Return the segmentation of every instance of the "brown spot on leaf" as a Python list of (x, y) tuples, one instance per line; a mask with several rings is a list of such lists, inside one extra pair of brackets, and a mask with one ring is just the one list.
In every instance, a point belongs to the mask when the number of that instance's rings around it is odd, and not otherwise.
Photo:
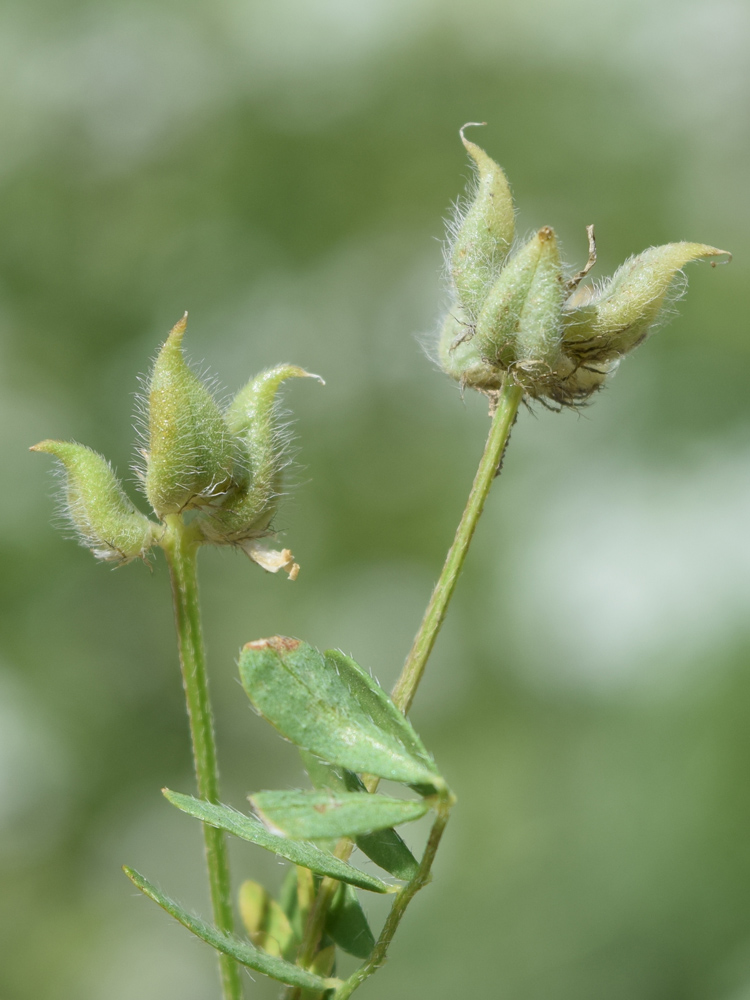
[(279, 653), (295, 651), (301, 644), (299, 640), (283, 636), (272, 636), (274, 637), (260, 639), (249, 642), (242, 648), (246, 650), (249, 649), (258, 650), (268, 648), (272, 649)]

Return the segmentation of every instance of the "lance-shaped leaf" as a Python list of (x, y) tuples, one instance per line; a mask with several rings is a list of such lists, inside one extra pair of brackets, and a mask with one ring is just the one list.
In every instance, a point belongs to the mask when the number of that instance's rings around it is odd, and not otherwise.
[(65, 515), (73, 526), (82, 545), (89, 548), (98, 559), (119, 562), (126, 562), (137, 557), (142, 557), (154, 542), (154, 532), (160, 530), (148, 518), (136, 509), (125, 493), (111, 466), (104, 457), (87, 447), (73, 442), (46, 440), (32, 447), (32, 451), (51, 454), (60, 461), (66, 476), (65, 498), (63, 508)]
[[(397, 878), (408, 881), (415, 877), (419, 869), (418, 862), (396, 830), (389, 828), (357, 836), (354, 841), (361, 851), (383, 869)], [(347, 791), (368, 794), (364, 785), (358, 776), (352, 772), (327, 763), (305, 751), (301, 751), (303, 762), (314, 786), (319, 789), (326, 788), (335, 792)]]
[(339, 652), (330, 650), (323, 654), (309, 645), (294, 639), (277, 636), (248, 643), (241, 652), (239, 666), (242, 683), (254, 707), (289, 740), (327, 760), (359, 773), (368, 773), (413, 785), (430, 785), (438, 790), (446, 787), (433, 761), (409, 722), (377, 683), (350, 658)]
[(126, 866), (123, 869), (134, 885), (193, 933), (215, 949), (233, 958), (241, 964), (283, 983), (315, 991), (322, 991), (337, 987), (341, 982), (333, 979), (324, 979), (280, 958), (273, 956), (234, 936), (221, 931), (188, 912), (176, 902), (164, 894), (136, 871)]
[(351, 955), (361, 959), (367, 959), (375, 945), (375, 940), (355, 890), (349, 886), (341, 886), (337, 892), (326, 920), (325, 929), (334, 942)]
[(212, 394), (185, 362), (182, 344), (187, 323), (187, 313), (172, 329), (155, 362), (148, 386), (148, 449), (145, 482), (146, 493), (154, 510), (160, 517), (211, 502), (230, 489), (234, 458), (232, 437)]
[(236, 475), (237, 487), (228, 495), (221, 508), (204, 521), (204, 532), (212, 541), (239, 542), (259, 536), (267, 529), (276, 510), (282, 490), (282, 475), (288, 460), (288, 435), (280, 420), (278, 405), (278, 392), (283, 382), (291, 378), (321, 378), (293, 365), (281, 365), (262, 372), (249, 381), (236, 395), (226, 411), (225, 420), (239, 447), (238, 464), (242, 471)]
[(491, 280), (496, 276), (507, 256), (514, 237), (514, 210), (511, 192), (504, 171), (480, 147), (465, 138), (462, 129), (460, 134), (463, 144), (476, 165), (478, 184), (476, 195), (464, 217), (458, 225), (450, 256), (451, 274), (459, 301), (471, 319), (475, 321)]
[(241, 884), (238, 898), (240, 914), (244, 925), (253, 944), (267, 952), (278, 957), (284, 957), (295, 942), (295, 935), (289, 920), (281, 907), (259, 883), (248, 880)]
[(682, 242), (650, 248), (626, 261), (599, 291), (581, 287), (570, 299), (565, 312), (565, 349), (570, 354), (590, 362), (604, 361), (620, 357), (635, 348), (647, 335), (650, 327), (657, 321), (676, 277), (687, 263), (707, 257), (727, 255), (726, 251), (702, 244)]
[(476, 347), (482, 356), (506, 368), (514, 362), (549, 370), (557, 363), (562, 324), (563, 287), (561, 264), (555, 234), (551, 228), (545, 226), (521, 248), (506, 265), (488, 293), (476, 326)]
[(294, 791), (266, 791), (257, 793), (250, 797), (250, 802), (260, 818), (274, 834), (297, 839), (338, 839), (342, 837), (351, 837), (418, 819), (430, 809), (429, 799), (406, 800), (377, 795), (363, 795), (359, 793), (333, 793), (326, 791)]
[(164, 788), (163, 793), (168, 801), (184, 812), (210, 825), (253, 843), (319, 875), (326, 876), (375, 892), (384, 893), (393, 891), (391, 886), (308, 843), (300, 843), (282, 836), (272, 834), (256, 817), (246, 815), (225, 805), (212, 803), (179, 793)]

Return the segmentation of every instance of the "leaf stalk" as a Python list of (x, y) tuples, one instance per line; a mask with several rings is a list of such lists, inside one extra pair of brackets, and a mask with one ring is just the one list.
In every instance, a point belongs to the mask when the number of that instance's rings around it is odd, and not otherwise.
[(478, 522), (483, 510), (493, 482), (498, 473), (523, 394), (523, 389), (508, 380), (493, 399), (494, 411), (491, 425), (484, 451), (462, 516), (439, 578), (435, 586), (423, 619), (401, 673), (392, 691), (392, 699), (404, 714), (408, 714), (455, 589)]

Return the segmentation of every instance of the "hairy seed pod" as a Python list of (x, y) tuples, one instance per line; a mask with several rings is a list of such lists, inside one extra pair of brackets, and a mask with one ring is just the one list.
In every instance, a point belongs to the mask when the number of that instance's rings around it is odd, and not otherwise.
[(485, 391), (497, 390), (502, 385), (503, 371), (492, 365), (482, 358), (472, 328), (456, 305), (445, 318), (438, 342), (438, 361), (443, 371), (462, 385)]
[(97, 559), (123, 563), (144, 555), (154, 542), (159, 527), (137, 510), (125, 493), (121, 484), (107, 460), (92, 449), (74, 442), (46, 440), (32, 447), (31, 451), (49, 453), (59, 460), (65, 472), (66, 482), (63, 512), (73, 526), (82, 545), (90, 549)]
[(211, 393), (185, 362), (182, 345), (188, 318), (186, 314), (174, 327), (156, 359), (148, 387), (148, 429), (149, 441), (145, 482), (146, 493), (153, 508), (159, 517), (214, 502), (230, 488), (233, 465), (233, 445), (228, 427)]
[(598, 292), (587, 290), (573, 296), (565, 314), (566, 333), (564, 337), (566, 350), (571, 354), (601, 361), (620, 357), (632, 350), (645, 338), (662, 310), (678, 273), (687, 263), (703, 258), (723, 255), (727, 252), (704, 244), (681, 242), (651, 248), (627, 260)]
[(658, 320), (681, 268), (691, 261), (728, 253), (704, 244), (682, 242), (651, 248), (630, 259), (601, 287), (580, 285), (596, 263), (596, 244), (593, 225), (588, 226), (589, 257), (584, 267), (565, 281), (555, 233), (549, 226), (541, 229), (511, 256), (507, 255), (513, 236), (513, 207), (505, 174), (481, 149), (465, 139), (461, 129), (461, 138), (479, 170), (478, 194), (455, 232), (450, 256), (454, 301), (442, 324), (437, 346), (437, 360), (444, 371), (461, 385), (492, 395), (510, 379), (531, 398), (546, 399), (559, 406), (580, 406), (607, 381), (625, 354), (637, 347)]
[(504, 368), (516, 363), (537, 365), (548, 370), (556, 364), (559, 350), (563, 296), (562, 272), (556, 238), (552, 229), (544, 227), (529, 240), (506, 264), (489, 293), (477, 322), (475, 338), (480, 354), (491, 362)]
[(282, 488), (282, 474), (287, 463), (286, 448), (288, 438), (279, 422), (278, 405), (278, 392), (283, 382), (290, 378), (311, 377), (323, 380), (296, 366), (281, 365), (261, 373), (249, 381), (235, 396), (225, 414), (226, 423), (234, 438), (238, 451), (234, 489), (228, 494), (220, 508), (211, 512), (202, 522), (204, 533), (208, 539), (217, 543), (235, 543), (264, 534), (277, 508)]
[(462, 129), (460, 138), (476, 166), (478, 178), (478, 189), (475, 197), (457, 228), (450, 254), (450, 270), (457, 297), (470, 320), (476, 320), (488, 287), (505, 261), (514, 238), (514, 210), (512, 197), (506, 176), (498, 164), (494, 161), (478, 146), (465, 138)]

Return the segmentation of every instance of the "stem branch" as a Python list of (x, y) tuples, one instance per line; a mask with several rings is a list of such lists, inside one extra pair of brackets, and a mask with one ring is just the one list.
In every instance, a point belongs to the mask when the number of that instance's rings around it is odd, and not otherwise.
[(333, 1000), (347, 1000), (354, 991), (371, 975), (385, 963), (388, 948), (408, 905), (419, 890), (429, 882), (432, 865), (447, 821), (452, 803), (450, 799), (439, 805), (437, 817), (432, 827), (418, 871), (414, 878), (400, 890), (393, 904), (373, 950), (367, 961), (348, 978), (334, 993)]
[[(167, 518), (168, 526), (163, 545), (170, 571), (181, 668), (191, 734), (198, 797), (218, 803), (218, 768), (212, 716), (205, 665), (205, 656), (198, 598), (197, 575), (197, 544), (190, 531), (177, 516)], [(234, 923), (227, 853), (224, 833), (203, 823), (205, 851), (214, 921), (220, 930), (233, 933)], [(242, 987), (239, 968), (234, 960), (225, 955), (219, 955), (219, 961), (224, 1000), (242, 1000)]]
[[(498, 473), (523, 394), (522, 388), (508, 382), (493, 400), (492, 422), (483, 454), (456, 534), (407, 659), (392, 692), (393, 701), (405, 715), (409, 711), (429, 657), (445, 617), (477, 525), (494, 480)], [(387, 948), (407, 906), (415, 894), (428, 880), (432, 862), (446, 823), (450, 802), (440, 805), (418, 873), (413, 880), (401, 889), (395, 900), (372, 955), (336, 992), (333, 1000), (345, 1000), (384, 961)], [(334, 879), (323, 878), (307, 921), (297, 963), (308, 968), (315, 955), (325, 924), (326, 917), (338, 884)], [(354, 847), (351, 840), (341, 839), (335, 852), (337, 857), (347, 861)], [(368, 792), (375, 792), (379, 779), (369, 777), (365, 781)], [(298, 1000), (301, 994), (298, 989), (289, 989), (286, 1000)]]
[(497, 474), (524, 391), (513, 383), (507, 383), (498, 395), (491, 426), (483, 454), (453, 543), (448, 553), (441, 573), (433, 592), (422, 622), (400, 675), (392, 691), (393, 700), (405, 715), (409, 711), (429, 657), (444, 620), (467, 554), (473, 535), (482, 512), (493, 481)]

